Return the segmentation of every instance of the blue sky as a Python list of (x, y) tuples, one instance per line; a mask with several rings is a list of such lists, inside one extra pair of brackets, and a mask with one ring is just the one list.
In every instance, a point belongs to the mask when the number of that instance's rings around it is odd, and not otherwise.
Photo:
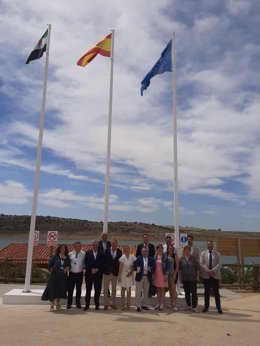
[(115, 51), (111, 177), (109, 221), (136, 221), (166, 225), (173, 225), (173, 195), (172, 74), (168, 73), (154, 77), (149, 88), (140, 96), (140, 82), (158, 59), (174, 31), (176, 35), (177, 59), (178, 170), (179, 180), (180, 225), (228, 230), (260, 231), (260, 108), (259, 85), (260, 76), (259, 17), (259, 5), (257, 1), (236, 0), (214, 1), (133, 0), (129, 2), (116, 0), (76, 1), (71, 6), (71, 1), (11, 1), (1, 0), (0, 111), (0, 212), (6, 214), (31, 214), (32, 197), (43, 80), (44, 58), (25, 66), (25, 61), (45, 30), (47, 22), (52, 24), (49, 73), (38, 208), (37, 214), (103, 221), (110, 59), (99, 56), (85, 68), (77, 67), (76, 62), (84, 53), (109, 33), (111, 28), (115, 29)]

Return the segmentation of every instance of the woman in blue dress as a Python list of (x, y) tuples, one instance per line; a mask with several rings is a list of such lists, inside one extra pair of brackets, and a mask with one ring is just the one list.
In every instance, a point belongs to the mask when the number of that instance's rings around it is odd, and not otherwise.
[(68, 250), (66, 245), (62, 244), (63, 245), (59, 245), (55, 252), (55, 255), (51, 259), (49, 263), (50, 276), (46, 287), (40, 300), (47, 301), (51, 301), (50, 311), (53, 311), (56, 304), (57, 311), (61, 309), (60, 303), (60, 299), (67, 299), (67, 282), (68, 274), (70, 267), (70, 259), (68, 255)]

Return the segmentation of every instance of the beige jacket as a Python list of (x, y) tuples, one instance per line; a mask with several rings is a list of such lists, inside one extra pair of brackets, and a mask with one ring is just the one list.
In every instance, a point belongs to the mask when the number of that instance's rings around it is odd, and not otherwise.
[(192, 246), (191, 251), (191, 255), (196, 258), (199, 263), (200, 260), (200, 253), (198, 248), (194, 246)]
[[(209, 279), (210, 278), (208, 265), (209, 259), (208, 261), (209, 254), (209, 250), (206, 250), (202, 252), (200, 258), (200, 264), (202, 272), (201, 274), (202, 278), (207, 279)], [(212, 252), (212, 269), (214, 272), (213, 278), (218, 279), (222, 278), (221, 277), (220, 268), (221, 268), (220, 255), (218, 252), (213, 249)]]

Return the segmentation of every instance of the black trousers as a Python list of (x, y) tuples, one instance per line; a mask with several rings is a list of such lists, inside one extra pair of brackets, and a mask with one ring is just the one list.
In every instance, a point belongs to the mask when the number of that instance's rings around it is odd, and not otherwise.
[(197, 306), (197, 299), (198, 301), (197, 294), (197, 281), (183, 281), (183, 286), (185, 294), (185, 298), (187, 306), (191, 306), (192, 304), (192, 308), (196, 308)]
[(68, 281), (68, 296), (67, 305), (72, 305), (73, 299), (73, 293), (75, 285), (76, 285), (76, 305), (78, 306), (82, 305), (80, 303), (82, 287), (83, 277), (83, 272), (78, 273), (74, 273), (70, 272), (69, 274)]
[(212, 287), (214, 292), (216, 307), (218, 309), (222, 308), (221, 307), (220, 297), (219, 290), (219, 280), (211, 277), (208, 279), (203, 279), (204, 289), (205, 290), (204, 295), (204, 304), (205, 308), (209, 308), (210, 304), (210, 288)]
[(100, 306), (99, 305), (99, 300), (101, 292), (102, 284), (103, 273), (100, 272), (100, 271), (95, 274), (90, 274), (88, 272), (85, 276), (86, 286), (86, 294), (85, 298), (86, 306), (89, 307), (91, 298), (91, 292), (93, 284), (94, 284), (94, 292), (95, 290), (94, 297), (94, 302), (96, 307)]

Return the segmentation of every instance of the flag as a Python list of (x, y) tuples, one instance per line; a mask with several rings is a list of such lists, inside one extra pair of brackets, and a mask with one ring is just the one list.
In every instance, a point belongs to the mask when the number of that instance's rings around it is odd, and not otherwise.
[(161, 56), (150, 71), (147, 74), (144, 78), (141, 83), (141, 94), (143, 97), (143, 91), (147, 89), (150, 84), (150, 81), (155, 75), (164, 73), (165, 72), (171, 72), (172, 70), (172, 57), (171, 59), (172, 53), (172, 40), (170, 40), (166, 47), (161, 54)]
[(38, 59), (42, 57), (44, 52), (45, 52), (47, 48), (48, 32), (48, 28), (41, 38), (34, 49), (31, 53), (26, 62), (26, 64), (28, 64), (32, 61)]
[(84, 67), (94, 59), (97, 55), (98, 54), (102, 55), (106, 57), (110, 57), (111, 55), (111, 46), (112, 34), (110, 34), (103, 39), (103, 40), (96, 44), (96, 46), (91, 49), (78, 60), (77, 65)]

